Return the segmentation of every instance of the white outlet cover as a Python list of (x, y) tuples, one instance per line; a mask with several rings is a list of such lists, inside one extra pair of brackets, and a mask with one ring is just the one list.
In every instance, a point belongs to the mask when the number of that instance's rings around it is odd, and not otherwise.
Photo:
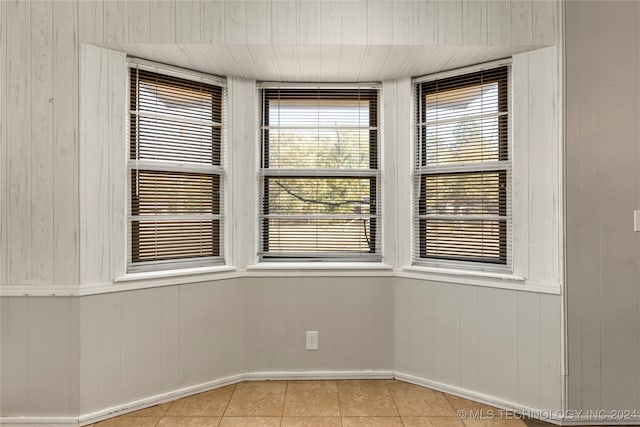
[(640, 210), (635, 210), (634, 213), (634, 230), (635, 232), (639, 232), (640, 230)]
[(318, 331), (307, 331), (306, 334), (306, 350), (318, 350)]

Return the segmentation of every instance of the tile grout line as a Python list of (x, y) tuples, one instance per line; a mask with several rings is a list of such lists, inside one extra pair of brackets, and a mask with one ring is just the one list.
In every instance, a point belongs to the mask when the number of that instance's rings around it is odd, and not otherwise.
[(404, 422), (399, 410), (398, 406), (396, 402), (390, 387), (389, 386), (389, 381), (391, 380), (383, 380), (386, 387), (390, 395), (391, 399), (398, 414), (399, 420), (400, 418), (400, 422), (404, 427)]
[(341, 407), (340, 396), (340, 388), (339, 386), (340, 380), (335, 380), (336, 386), (337, 395), (339, 412), (340, 419), (340, 423), (341, 427), (343, 427), (343, 416)]
[(291, 381), (286, 381), (285, 384), (285, 392), (283, 400), (281, 413), (280, 418), (280, 426), (282, 426), (283, 419), (284, 415), (284, 410), (287, 396), (289, 383)]
[(231, 401), (233, 397), (234, 396), (239, 384), (242, 384), (240, 383), (235, 383), (237, 384), (233, 384), (233, 390), (226, 404), (219, 421), (217, 425), (218, 426), (221, 424), (224, 417), (225, 416)]

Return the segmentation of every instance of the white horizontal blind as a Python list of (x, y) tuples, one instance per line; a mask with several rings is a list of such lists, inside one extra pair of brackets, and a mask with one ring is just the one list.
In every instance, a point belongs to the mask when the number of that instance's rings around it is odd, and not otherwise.
[(503, 66), (440, 79), (421, 81), (416, 84), (416, 134), (414, 180), (414, 263), (438, 265), (503, 269), (511, 265), (511, 167), (509, 137), (509, 66)]
[(223, 155), (224, 106), (225, 90), (222, 84), (206, 82), (199, 76), (177, 77), (173, 74), (164, 74), (161, 69), (132, 63), (130, 67), (129, 148), (130, 201), (129, 206), (129, 260), (128, 271), (139, 271), (209, 265), (223, 263), (223, 190), (224, 186)]
[(378, 88), (371, 85), (359, 87), (275, 87), (262, 85), (260, 90), (261, 140), (260, 191), (260, 232), (259, 255), (261, 260), (368, 260), (377, 261), (381, 259), (380, 187), (378, 113)]

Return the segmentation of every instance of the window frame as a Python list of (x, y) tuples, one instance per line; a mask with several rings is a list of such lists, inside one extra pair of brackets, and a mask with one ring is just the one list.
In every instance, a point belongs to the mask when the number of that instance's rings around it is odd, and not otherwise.
[[(350, 263), (361, 263), (368, 264), (381, 262), (383, 245), (382, 232), (382, 156), (381, 129), (382, 84), (377, 83), (309, 83), (267, 82), (257, 82), (257, 93), (258, 165), (257, 220), (258, 224), (256, 236), (257, 244), (257, 261), (262, 265), (273, 263), (277, 265), (303, 265), (307, 263), (329, 265), (346, 265)], [(292, 91), (352, 91), (357, 89), (375, 91), (375, 96), (361, 98), (375, 103), (375, 126), (368, 126), (369, 131), (375, 130), (375, 140), (369, 144), (369, 164), (376, 166), (365, 169), (280, 168), (269, 169), (263, 165), (269, 160), (264, 158), (265, 131), (269, 131), (269, 123), (265, 121), (264, 109), (268, 102), (264, 99), (265, 91), (273, 90)], [(340, 178), (355, 178), (368, 179), (376, 188), (370, 187), (371, 198), (375, 197), (375, 202), (370, 203), (370, 217), (374, 219), (369, 238), (373, 239), (373, 250), (367, 253), (347, 252), (329, 252), (271, 253), (263, 250), (268, 239), (268, 212), (265, 201), (268, 191), (268, 180), (275, 177), (325, 179)], [(375, 151), (375, 161), (371, 156)]]
[[(227, 125), (227, 87), (225, 78), (137, 58), (127, 57), (127, 74), (126, 163), (126, 275), (151, 272), (176, 271), (209, 267), (219, 268), (226, 265), (227, 253), (227, 204), (225, 198), (227, 187), (226, 143)], [(220, 117), (222, 121), (217, 124), (212, 121), (212, 127), (220, 127), (220, 142), (219, 165), (210, 165), (178, 160), (165, 161), (132, 159), (131, 155), (132, 123), (131, 117), (135, 112), (131, 110), (131, 75), (133, 68), (176, 79), (216, 86), (221, 89)], [(196, 216), (200, 216), (205, 220), (218, 220), (218, 255), (133, 262), (133, 222), (137, 219), (132, 211), (134, 207), (133, 194), (133, 177), (136, 170), (141, 170), (190, 174), (198, 174), (218, 177), (218, 214), (182, 214), (192, 221), (197, 221)], [(178, 223), (180, 214), (175, 214), (175, 221)]]
[[(413, 134), (412, 153), (412, 167), (413, 195), (411, 211), (412, 215), (412, 239), (411, 264), (417, 268), (428, 268), (443, 269), (447, 271), (465, 270), (501, 274), (512, 274), (514, 265), (513, 254), (513, 154), (513, 133), (512, 58), (505, 59), (419, 77), (412, 79), (413, 104), (412, 123)], [(421, 129), (427, 124), (421, 122), (422, 109), (425, 102), (425, 94), (421, 89), (422, 84), (443, 80), (460, 78), (482, 72), (488, 72), (506, 67), (506, 87), (503, 88), (506, 99), (506, 109), (505, 119), (507, 128), (504, 134), (507, 160), (490, 161), (457, 165), (426, 166), (423, 162), (422, 148), (426, 137), (422, 136)], [(451, 257), (435, 257), (425, 256), (426, 237), (421, 229), (421, 221), (427, 217), (426, 212), (421, 212), (421, 199), (426, 200), (422, 180), (429, 176), (434, 177), (456, 174), (481, 174), (495, 171), (503, 175), (505, 188), (504, 243), (504, 263), (489, 262), (481, 260), (455, 259)], [(459, 87), (472, 86), (470, 85), (460, 85)], [(499, 144), (504, 143), (500, 139)]]

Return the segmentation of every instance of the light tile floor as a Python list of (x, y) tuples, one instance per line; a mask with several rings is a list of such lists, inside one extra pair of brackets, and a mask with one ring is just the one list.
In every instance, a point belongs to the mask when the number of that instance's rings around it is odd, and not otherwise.
[(99, 422), (94, 427), (215, 426), (225, 427), (246, 426), (267, 427), (274, 426), (293, 427), (297, 426), (344, 427), (368, 426), (375, 427), (485, 427), (548, 426), (552, 425), (535, 420), (522, 420), (491, 407), (436, 391), (395, 380), (329, 380), (325, 381), (270, 381), (244, 382), (191, 396)]

